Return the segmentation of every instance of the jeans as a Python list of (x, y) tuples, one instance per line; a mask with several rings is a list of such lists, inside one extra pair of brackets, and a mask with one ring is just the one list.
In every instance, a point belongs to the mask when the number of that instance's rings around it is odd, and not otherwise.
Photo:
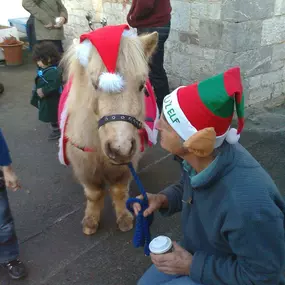
[[(6, 187), (0, 187), (0, 263), (3, 263), (11, 261), (15, 259), (19, 256), (19, 248), (18, 241), (15, 230), (14, 223), (9, 204)], [(3, 183), (3, 174), (0, 170), (0, 179)]]
[(166, 72), (164, 68), (164, 45), (169, 36), (171, 23), (170, 23), (162, 27), (157, 27), (141, 28), (137, 29), (139, 35), (145, 33), (151, 33), (156, 31), (159, 35), (158, 46), (151, 59), (150, 66), (150, 72), (149, 76), (150, 80), (155, 92), (157, 100), (157, 104), (160, 111), (161, 111), (164, 97), (170, 93), (168, 80)]
[(138, 282), (137, 285), (188, 285), (202, 285), (192, 281), (189, 277), (190, 276), (173, 275), (169, 275), (161, 272), (157, 270), (157, 269), (153, 264), (144, 274)]
[(34, 45), (36, 42), (35, 28), (34, 23), (34, 16), (30, 15), (30, 16), (27, 22), (26, 30), (29, 43), (30, 49), (32, 50)]

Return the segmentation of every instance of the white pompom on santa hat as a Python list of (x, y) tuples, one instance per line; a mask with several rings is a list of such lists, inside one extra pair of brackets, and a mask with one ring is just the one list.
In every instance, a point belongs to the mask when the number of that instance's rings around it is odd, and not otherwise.
[[(222, 145), (225, 139), (230, 144), (234, 144), (238, 142), (242, 130), (244, 126), (244, 101), (242, 81), (239, 67), (234, 67), (223, 73), (197, 83), (184, 87), (180, 87), (164, 98), (163, 111), (165, 117), (168, 122), (179, 135), (185, 141), (198, 131), (206, 128), (213, 127), (216, 133), (216, 148)], [(231, 125), (234, 113), (234, 107), (236, 107), (238, 122), (238, 129), (231, 128)]]
[(114, 26), (106, 26), (95, 30), (89, 33), (84, 34), (80, 36), (80, 43), (77, 47), (76, 53), (78, 59), (82, 66), (87, 67), (89, 60), (91, 50), (94, 46), (96, 48), (108, 72), (103, 72), (99, 77), (99, 82), (98, 86), (102, 91), (110, 93), (117, 93), (122, 91), (125, 85), (124, 78), (120, 74), (116, 72), (116, 67), (119, 51), (120, 43), (122, 36), (131, 37), (136, 36), (134, 30), (130, 30), (129, 25), (118, 25)]

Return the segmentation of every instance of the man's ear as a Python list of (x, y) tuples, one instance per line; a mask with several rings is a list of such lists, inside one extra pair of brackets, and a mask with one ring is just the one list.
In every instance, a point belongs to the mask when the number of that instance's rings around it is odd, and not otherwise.
[(215, 146), (216, 138), (216, 133), (214, 129), (215, 128), (206, 128), (204, 129), (199, 131), (193, 135), (187, 140), (183, 143), (183, 146), (188, 149), (188, 151), (195, 154), (196, 156), (201, 157), (206, 157), (210, 155), (213, 151)]

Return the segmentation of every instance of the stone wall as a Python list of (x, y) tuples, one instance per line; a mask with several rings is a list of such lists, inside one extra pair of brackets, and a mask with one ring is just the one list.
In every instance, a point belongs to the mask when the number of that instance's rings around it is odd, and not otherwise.
[[(172, 26), (171, 33), (166, 45), (165, 64), (169, 77), (171, 87), (175, 88), (180, 85), (190, 83), (224, 71), (228, 68), (236, 65), (240, 66), (243, 74), (246, 99), (248, 105), (273, 98), (285, 94), (285, 0), (172, 0)], [(130, 6), (129, 0), (97, 0), (64, 0), (65, 4), (69, 12), (70, 20), (66, 30), (68, 40), (75, 37), (88, 30), (87, 22), (84, 15), (90, 10), (94, 11), (98, 21), (104, 15), (110, 24), (124, 23)]]

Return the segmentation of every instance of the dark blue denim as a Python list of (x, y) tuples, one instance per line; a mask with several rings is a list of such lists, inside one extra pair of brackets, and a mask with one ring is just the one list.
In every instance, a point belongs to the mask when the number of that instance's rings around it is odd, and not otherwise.
[(0, 200), (0, 263), (5, 263), (18, 258), (19, 254), (19, 248), (18, 241), (15, 230), (14, 223), (10, 208), (7, 194), (7, 190), (3, 184), (3, 174), (0, 169), (0, 185)]
[(163, 27), (159, 27), (139, 28), (137, 30), (139, 35), (145, 33), (151, 33), (156, 31), (159, 35), (159, 39), (157, 48), (151, 59), (150, 64), (150, 73), (149, 75), (151, 83), (153, 86), (156, 95), (158, 108), (161, 110), (163, 102), (164, 97), (170, 93), (168, 80), (166, 72), (164, 68), (164, 45), (169, 36), (171, 23), (169, 23)]

